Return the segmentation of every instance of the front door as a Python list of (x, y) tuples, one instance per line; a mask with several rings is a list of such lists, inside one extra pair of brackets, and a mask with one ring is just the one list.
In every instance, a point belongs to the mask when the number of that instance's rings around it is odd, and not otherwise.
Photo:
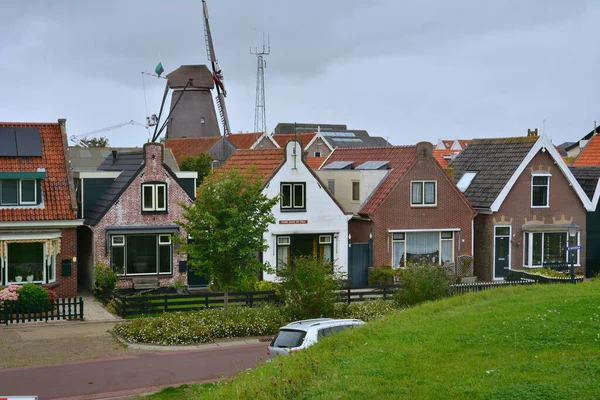
[(494, 279), (500, 279), (508, 277), (508, 273), (510, 265), (510, 227), (495, 227), (494, 266)]

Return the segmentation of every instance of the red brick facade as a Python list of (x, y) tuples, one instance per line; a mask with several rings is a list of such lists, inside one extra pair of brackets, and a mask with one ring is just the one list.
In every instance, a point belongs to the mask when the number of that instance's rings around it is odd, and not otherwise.
[[(419, 143), (417, 147), (417, 157), (415, 162), (401, 178), (396, 186), (377, 208), (374, 214), (370, 215), (372, 223), (359, 220), (351, 220), (349, 228), (353, 242), (367, 242), (371, 228), (373, 232), (373, 266), (378, 267), (392, 264), (391, 234), (389, 230), (442, 230), (457, 229), (458, 234), (454, 235), (454, 255), (472, 255), (472, 223), (475, 213), (464, 196), (458, 190), (438, 164), (432, 154), (432, 146), (428, 143)], [(437, 181), (437, 205), (433, 207), (415, 207), (410, 205), (411, 181)]]
[[(549, 154), (540, 151), (532, 160), (517, 180), (498, 211), (492, 214), (479, 214), (475, 221), (475, 253), (474, 262), (475, 272), (480, 280), (490, 281), (494, 279), (494, 226), (511, 226), (510, 255), (510, 263), (511, 269), (523, 269), (524, 250), (524, 236), (523, 225), (534, 220), (539, 224), (550, 225), (565, 223), (570, 220), (580, 228), (580, 243), (586, 243), (586, 210), (580, 198)], [(549, 208), (531, 208), (531, 189), (532, 173), (541, 171), (551, 173), (549, 188)], [(582, 263), (581, 267), (585, 270), (585, 245), (579, 257)]]
[[(77, 228), (65, 228), (60, 230), (61, 234), (61, 246), (60, 251), (56, 258), (56, 283), (45, 285), (55, 291), (59, 297), (75, 297), (77, 294), (77, 261), (72, 259), (77, 256)], [(70, 276), (63, 276), (62, 261), (72, 261)]]
[[(189, 204), (193, 201), (170, 173), (166, 171), (162, 163), (162, 145), (154, 143), (149, 143), (144, 146), (145, 167), (129, 185), (121, 195), (117, 201), (107, 212), (99, 223), (92, 227), (94, 239), (93, 241), (94, 263), (110, 264), (110, 248), (106, 247), (106, 227), (159, 226), (176, 225), (175, 221), (182, 219), (183, 211), (180, 203)], [(141, 185), (145, 182), (157, 182), (167, 182), (167, 213), (141, 214)], [(186, 260), (187, 256), (173, 250), (173, 275), (160, 275), (159, 281), (162, 286), (168, 286), (170, 279), (179, 276), (178, 265), (180, 260)], [(131, 278), (122, 278), (119, 282), (119, 287), (130, 287), (132, 283)], [(186, 238), (185, 231), (179, 230), (180, 236)]]

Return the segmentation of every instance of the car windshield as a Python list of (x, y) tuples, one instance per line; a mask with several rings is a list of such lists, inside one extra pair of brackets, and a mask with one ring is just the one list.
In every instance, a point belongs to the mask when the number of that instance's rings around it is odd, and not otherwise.
[(272, 347), (285, 348), (293, 348), (301, 346), (306, 335), (306, 331), (294, 330), (280, 330), (280, 331), (273, 341), (271, 345)]

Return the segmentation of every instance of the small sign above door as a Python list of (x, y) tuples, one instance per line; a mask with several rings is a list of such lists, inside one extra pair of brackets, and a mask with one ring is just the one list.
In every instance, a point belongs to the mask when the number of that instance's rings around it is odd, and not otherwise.
[(308, 220), (279, 220), (279, 224), (307, 224), (308, 222)]

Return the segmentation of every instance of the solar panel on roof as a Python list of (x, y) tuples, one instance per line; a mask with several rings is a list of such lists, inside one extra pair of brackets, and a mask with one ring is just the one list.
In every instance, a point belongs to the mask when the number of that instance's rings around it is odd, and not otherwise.
[(16, 143), (17, 151), (17, 155), (21, 157), (42, 157), (41, 141), (39, 128), (16, 128), (15, 131)]
[(17, 150), (15, 138), (14, 133), (14, 128), (0, 128), (0, 156), (17, 156)]
[(350, 168), (353, 163), (353, 161), (335, 161), (323, 167), (322, 169), (350, 169)]
[(364, 170), (377, 170), (385, 168), (389, 163), (389, 161), (368, 161), (356, 167), (355, 169)]

